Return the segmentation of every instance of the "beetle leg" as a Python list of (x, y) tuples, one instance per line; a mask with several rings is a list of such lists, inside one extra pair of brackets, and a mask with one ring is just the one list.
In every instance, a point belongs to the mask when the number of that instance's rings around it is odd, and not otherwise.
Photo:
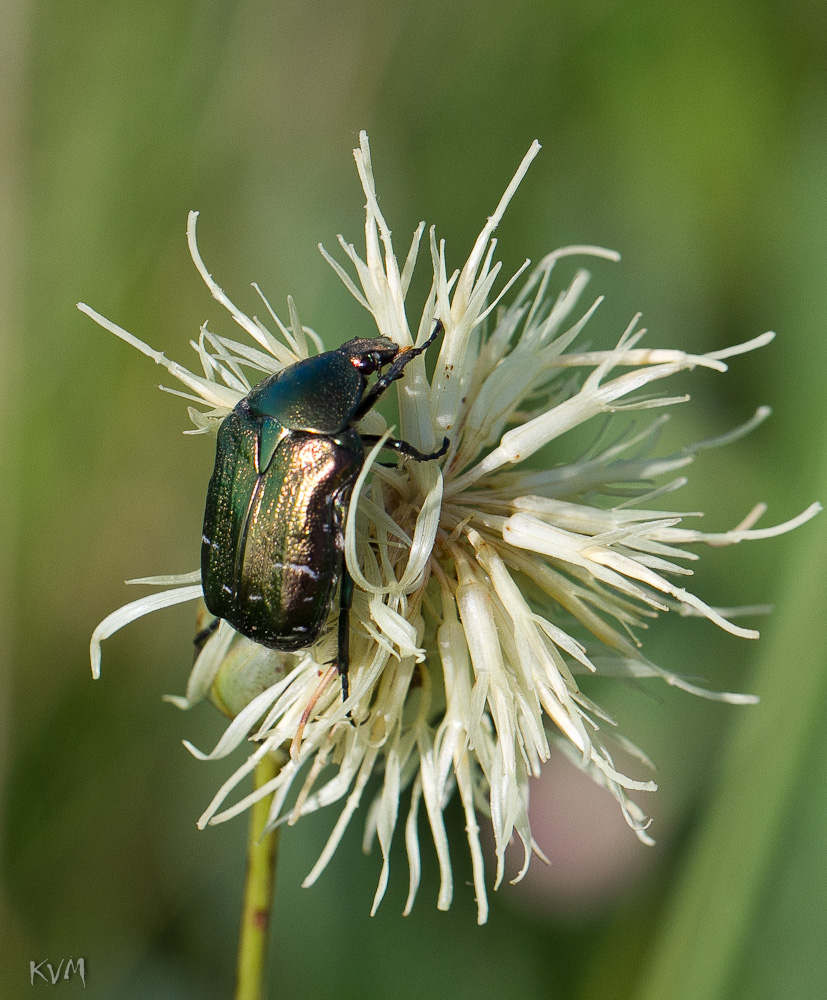
[(215, 617), (208, 625), (198, 631), (193, 638), (193, 644), (195, 648), (195, 653), (196, 657), (200, 654), (207, 642), (217, 630), (220, 624), (220, 618)]
[(340, 587), (340, 608), (338, 626), (338, 646), (336, 666), (342, 682), (342, 690), (343, 700), (346, 701), (349, 695), (349, 683), (348, 679), (349, 663), (350, 615), (354, 588), (353, 580), (348, 572), (346, 565), (343, 564)]
[(388, 389), (392, 382), (402, 377), (407, 364), (417, 356), (425, 352), (443, 330), (442, 320), (436, 320), (432, 334), (422, 345), (400, 351), (386, 371), (379, 376), (371, 388), (366, 392), (353, 416), (353, 421), (358, 421), (374, 406), (382, 394)]
[[(429, 461), (437, 459), (446, 454), (450, 443), (446, 436), (442, 445), (438, 451), (431, 453), (424, 453), (408, 443), (399, 439), (389, 438), (385, 440), (383, 447), (394, 450), (405, 457), (420, 461)], [(363, 442), (372, 445), (381, 440), (379, 435), (362, 435)]]

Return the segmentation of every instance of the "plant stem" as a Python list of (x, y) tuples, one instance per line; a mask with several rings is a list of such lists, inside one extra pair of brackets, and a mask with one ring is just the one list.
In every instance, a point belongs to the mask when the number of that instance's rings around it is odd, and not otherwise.
[[(265, 996), (270, 915), (274, 896), (278, 837), (278, 830), (263, 833), (272, 796), (268, 795), (256, 803), (250, 810), (247, 856), (247, 869), (239, 938), (235, 1000), (262, 1000)], [(257, 765), (254, 775), (255, 788), (259, 788), (276, 776), (282, 764), (269, 753)]]

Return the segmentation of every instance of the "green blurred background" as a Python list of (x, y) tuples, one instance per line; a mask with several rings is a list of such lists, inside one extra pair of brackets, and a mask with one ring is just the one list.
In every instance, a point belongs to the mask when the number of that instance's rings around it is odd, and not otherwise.
[[(777, 329), (772, 346), (734, 361), (727, 376), (703, 372), (686, 381), (694, 400), (673, 417), (675, 443), (724, 431), (768, 403), (775, 417), (747, 439), (698, 459), (690, 486), (668, 503), (707, 511), (707, 530), (731, 528), (760, 499), (770, 503), (767, 523), (784, 520), (827, 494), (824, 453), (827, 304), (827, 7), (816, 0), (704, 1), (685, 6), (601, 0), (427, 3), (112, 2), (3, 0), (0, 180), (1, 548), (0, 997), (30, 996), (29, 960), (86, 957), (87, 985), (61, 983), (62, 994), (108, 998), (222, 998), (231, 995), (246, 829), (243, 819), (200, 833), (194, 822), (234, 763), (198, 764), (180, 745), (184, 737), (208, 749), (224, 726), (209, 705), (183, 715), (159, 698), (183, 690), (191, 660), (189, 605), (144, 619), (105, 644), (102, 680), (89, 677), (88, 638), (99, 619), (134, 596), (124, 578), (195, 569), (212, 444), (179, 434), (189, 425), (181, 402), (154, 388), (164, 373), (74, 310), (79, 298), (179, 361), (194, 363), (187, 342), (206, 318), (219, 333), (234, 330), (195, 274), (184, 239), (187, 211), (198, 208), (201, 249), (210, 270), (243, 309), (262, 311), (249, 282), (256, 279), (282, 314), (287, 293), (329, 344), (369, 332), (369, 323), (315, 250), (341, 232), (360, 245), (363, 202), (350, 152), (362, 127), (369, 132), (382, 206), (403, 251), (418, 220), (436, 223), (453, 266), (460, 264), (533, 138), (544, 146), (498, 232), (505, 272), (562, 244), (595, 242), (622, 251), (620, 265), (597, 262), (592, 290), (609, 296), (590, 335), (608, 347), (639, 308), (651, 332), (646, 343), (704, 352)], [(825, 739), (825, 516), (793, 536), (704, 554), (696, 589), (713, 604), (774, 602), (759, 645), (735, 639), (700, 621), (659, 622), (646, 650), (660, 664), (764, 697), (759, 709), (718, 706), (651, 685), (589, 687), (658, 763), (654, 850), (618, 842), (585, 860), (583, 897), (545, 888), (538, 863), (525, 893), (506, 885), (494, 898), (489, 925), (476, 928), (460, 815), (452, 813), (457, 900), (450, 914), (437, 913), (433, 851), (425, 850), (425, 876), (413, 916), (400, 917), (407, 879), (402, 849), (380, 915), (368, 918), (380, 861), (361, 854), (355, 829), (316, 888), (299, 889), (331, 825), (332, 815), (311, 818), (284, 835), (274, 925), (272, 996), (317, 998), (822, 998), (827, 996), (827, 759)], [(591, 832), (564, 777), (549, 806), (575, 839)]]

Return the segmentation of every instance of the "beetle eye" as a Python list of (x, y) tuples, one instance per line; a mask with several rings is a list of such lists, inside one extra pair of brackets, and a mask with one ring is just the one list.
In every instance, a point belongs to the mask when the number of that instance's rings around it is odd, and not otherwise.
[(381, 356), (376, 352), (370, 352), (365, 354), (352, 357), (351, 362), (357, 370), (364, 374), (370, 374), (378, 370), (382, 365)]

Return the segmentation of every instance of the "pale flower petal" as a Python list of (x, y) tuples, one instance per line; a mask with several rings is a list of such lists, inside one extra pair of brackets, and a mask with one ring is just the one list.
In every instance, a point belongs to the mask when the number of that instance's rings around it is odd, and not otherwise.
[(100, 675), (101, 651), (101, 642), (131, 622), (156, 610), (197, 599), (203, 597), (200, 582), (198, 585), (180, 588), (150, 595), (125, 605), (109, 615), (96, 627), (91, 638), (90, 651), (93, 676), (97, 679)]

